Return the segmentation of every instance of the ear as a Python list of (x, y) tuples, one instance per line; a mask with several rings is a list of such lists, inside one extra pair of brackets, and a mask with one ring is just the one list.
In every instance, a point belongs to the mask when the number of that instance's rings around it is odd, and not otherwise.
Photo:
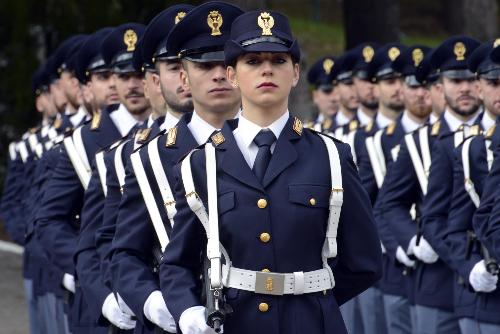
[(37, 95), (35, 102), (36, 109), (38, 112), (43, 113), (44, 112), (43, 108), (43, 104), (41, 99), (44, 97), (38, 96)]
[(478, 94), (480, 99), (483, 100), (484, 100), (484, 93), (482, 88), (482, 84), (480, 84), (480, 80), (477, 80), (477, 81), (476, 85)]
[(145, 98), (149, 100), (150, 99), (149, 88), (146, 80), (145, 77), (140, 81), (142, 81), (143, 89), (144, 94)]
[(300, 65), (298, 63), (294, 63), (296, 64), (293, 64), (293, 69), (294, 73), (292, 83), (292, 87), (296, 87), (300, 78)]
[(238, 82), (235, 68), (232, 66), (228, 66), (226, 70), (226, 76), (228, 81), (234, 88), (238, 88), (239, 85)]
[(159, 74), (155, 73), (152, 74), (152, 79), (155, 87), (157, 90), (157, 92), (161, 92), (160, 79), (160, 78)]
[(182, 88), (185, 90), (190, 90), (190, 86), (189, 77), (187, 72), (183, 66), (179, 73), (181, 81)]

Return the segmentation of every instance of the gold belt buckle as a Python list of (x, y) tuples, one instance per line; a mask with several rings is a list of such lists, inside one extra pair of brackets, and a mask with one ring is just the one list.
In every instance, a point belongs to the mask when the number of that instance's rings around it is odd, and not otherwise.
[(283, 295), (284, 291), (285, 275), (283, 274), (264, 272), (256, 272), (255, 287), (255, 291), (256, 293), (272, 295)]

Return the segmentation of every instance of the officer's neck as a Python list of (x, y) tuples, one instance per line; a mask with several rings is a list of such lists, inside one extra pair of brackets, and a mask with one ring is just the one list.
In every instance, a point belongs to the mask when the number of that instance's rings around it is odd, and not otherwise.
[(356, 110), (351, 110), (346, 107), (347, 106), (341, 105), (339, 109), (339, 112), (343, 114), (347, 119), (352, 120), (354, 118)]
[(76, 113), (77, 111), (78, 106), (75, 106), (69, 102), (68, 102), (65, 107), (64, 113), (67, 115), (72, 115)]
[(373, 109), (367, 108), (367, 107), (361, 104), (360, 103), (360, 108), (361, 112), (362, 112), (366, 115), (372, 119), (374, 119), (377, 111), (376, 107), (375, 109)]
[(198, 104), (193, 101), (194, 110), (199, 117), (212, 126), (217, 129), (222, 129), (225, 121), (231, 119), (235, 118), (238, 112), (240, 107), (239, 103), (233, 106), (229, 107), (212, 109), (206, 108)]
[(242, 102), (242, 114), (246, 119), (263, 128), (267, 127), (280, 118), (283, 114), (287, 112), (288, 108), (288, 99), (272, 105), (259, 105), (243, 99)]
[(393, 109), (382, 103), (380, 105), (379, 112), (386, 117), (394, 121), (398, 118), (402, 111)]

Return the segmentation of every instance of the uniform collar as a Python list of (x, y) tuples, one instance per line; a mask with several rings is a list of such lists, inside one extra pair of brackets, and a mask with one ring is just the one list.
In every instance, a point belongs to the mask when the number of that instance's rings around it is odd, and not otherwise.
[(289, 112), (288, 110), (275, 121), (267, 127), (263, 128), (247, 119), (242, 115), (240, 115), (238, 125), (234, 132), (237, 133), (245, 147), (250, 147), (256, 135), (263, 129), (268, 129), (273, 132), (276, 138), (280, 138), (279, 137), (289, 118)]
[(481, 120), (481, 125), (484, 131), (487, 132), (490, 128), (496, 124), (496, 117), (492, 117), (490, 113), (485, 109), (483, 116)]
[(155, 120), (153, 117), (153, 113), (151, 113), (147, 120), (147, 125), (146, 123), (147, 128), (150, 128), (153, 124)]
[(352, 120), (352, 117), (350, 118), (347, 117), (344, 113), (339, 110), (336, 114), (335, 117), (335, 122), (338, 127), (342, 126), (348, 123)]
[(360, 126), (365, 126), (369, 124), (369, 123), (373, 121), (373, 118), (366, 114), (360, 106), (357, 111), (357, 119), (359, 120)]
[(73, 127), (77, 127), (83, 120), (87, 114), (87, 108), (86, 110), (85, 106), (81, 105), (75, 114), (69, 116), (70, 122), (72, 123)]
[(439, 116), (435, 115), (435, 114), (433, 111), (430, 115), (429, 119), (429, 123), (432, 124), (433, 124), (437, 121), (439, 120)]
[(394, 122), (393, 120), (387, 117), (380, 112), (378, 112), (375, 119), (377, 125), (379, 129), (381, 129), (385, 128), (389, 125)]
[(447, 107), (444, 113), (444, 118), (451, 132), (455, 132), (459, 129), (461, 125), (468, 125), (470, 126), (474, 124), (477, 117), (478, 117), (479, 113), (476, 113), (475, 115), (465, 122), (464, 122), (451, 113), (451, 112)]
[(422, 126), (423, 124), (418, 123), (411, 119), (411, 117), (407, 114), (410, 113), (406, 110), (405, 110), (401, 118), (401, 123), (403, 127), (405, 133), (410, 133), (416, 130)]
[(130, 131), (138, 122), (130, 113), (123, 104), (120, 104), (119, 108), (115, 111), (110, 114), (110, 117), (116, 127), (122, 136), (126, 136)]
[(217, 129), (208, 123), (204, 120), (194, 111), (192, 115), (191, 120), (187, 125), (199, 146), (200, 145), (206, 143), (209, 138)]
[(319, 113), (316, 119), (317, 124), (318, 123), (322, 123), (325, 119), (325, 116), (321, 113)]
[(163, 130), (168, 130), (172, 128), (178, 123), (179, 119), (169, 112), (167, 112), (165, 116), (165, 118), (163, 122), (160, 126), (160, 129)]

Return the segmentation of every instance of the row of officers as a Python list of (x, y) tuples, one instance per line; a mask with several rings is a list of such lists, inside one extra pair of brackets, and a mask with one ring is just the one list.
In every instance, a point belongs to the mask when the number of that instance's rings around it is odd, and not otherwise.
[(146, 25), (130, 23), (68, 38), (33, 75), (33, 91), (42, 122), (9, 146), (9, 161), (0, 213), (11, 239), (24, 246), (24, 276), (32, 333), (272, 333), (500, 333), (498, 275), (500, 208), (500, 128), (495, 128), (500, 109), (500, 40), (482, 43), (465, 36), (450, 37), (437, 47), (365, 43), (337, 57), (323, 57), (310, 68), (307, 76), (319, 114), (316, 120), (303, 123), (289, 112), (288, 99), (300, 76), (300, 48), (284, 15), (273, 11), (243, 11), (229, 3), (214, 1), (195, 6), (180, 4), (166, 8)]

